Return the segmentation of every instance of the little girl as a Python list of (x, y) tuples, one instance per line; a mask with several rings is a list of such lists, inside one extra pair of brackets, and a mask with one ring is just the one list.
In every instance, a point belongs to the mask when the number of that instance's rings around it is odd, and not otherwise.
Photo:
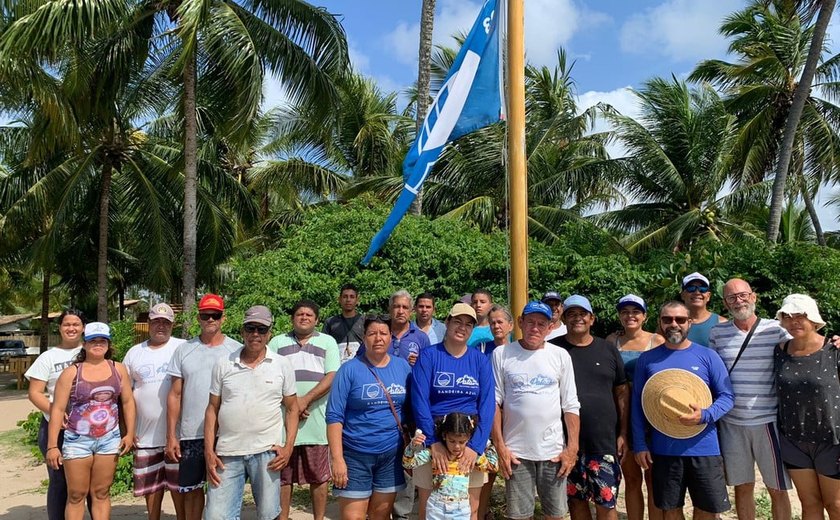
[[(468, 415), (460, 413), (451, 413), (446, 415), (437, 427), (437, 438), (442, 439), (449, 456), (449, 463), (444, 474), (433, 472), (432, 491), (426, 507), (426, 520), (469, 520), (471, 513), (469, 498), (469, 472), (465, 473), (458, 470), (458, 461), (473, 433), (475, 426), (473, 419)], [(410, 444), (406, 447), (403, 458), (403, 466), (409, 470), (431, 462), (431, 450), (424, 447), (425, 437), (421, 431), (417, 430)], [(497, 472), (498, 457), (494, 448), (489, 443), (485, 453), (477, 458), (475, 465), (477, 469), (487, 472)]]

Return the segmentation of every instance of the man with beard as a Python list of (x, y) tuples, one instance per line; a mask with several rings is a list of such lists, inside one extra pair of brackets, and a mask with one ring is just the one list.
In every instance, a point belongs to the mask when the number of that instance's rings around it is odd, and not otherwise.
[[(664, 344), (641, 354), (636, 365), (631, 412), (633, 435), (633, 448), (637, 462), (642, 469), (652, 468), (654, 504), (663, 510), (665, 520), (681, 519), (686, 489), (690, 493), (694, 507), (694, 520), (713, 520), (717, 514), (731, 509), (724, 478), (715, 422), (725, 415), (733, 406), (733, 394), (726, 368), (716, 353), (687, 339), (691, 323), (688, 308), (681, 302), (674, 301), (664, 304), (660, 311), (659, 332), (666, 340)], [(646, 383), (656, 374), (671, 369), (680, 369), (700, 378), (711, 392), (712, 404), (703, 410), (695, 403), (686, 403), (692, 412), (679, 416), (679, 423), (684, 426), (707, 425), (689, 438), (676, 438), (651, 427), (642, 404), (642, 395)]]
[(755, 313), (756, 296), (748, 283), (740, 279), (731, 279), (724, 286), (724, 302), (733, 320), (713, 327), (709, 337), (709, 346), (718, 353), (729, 371), (735, 395), (734, 408), (720, 422), (720, 439), (724, 460), (727, 484), (735, 487), (736, 510), (739, 520), (755, 520), (755, 465), (757, 464), (771, 499), (773, 519), (791, 518), (791, 507), (787, 491), (790, 487), (790, 480), (781, 459), (778, 431), (776, 426), (777, 404), (774, 370), (774, 352), (775, 346), (791, 338), (777, 320), (758, 318)]

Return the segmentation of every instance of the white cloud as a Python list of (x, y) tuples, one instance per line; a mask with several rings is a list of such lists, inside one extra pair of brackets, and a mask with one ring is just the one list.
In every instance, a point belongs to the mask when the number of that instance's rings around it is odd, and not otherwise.
[(678, 61), (698, 59), (702, 57), (718, 57), (724, 55), (728, 44), (726, 40), (718, 31), (721, 21), (729, 14), (743, 7), (743, 0), (719, 0), (704, 2), (692, 0), (668, 0), (658, 6), (647, 9), (628, 18), (621, 28), (619, 37), (621, 50), (625, 52), (642, 54), (655, 53)]
[[(539, 65), (555, 63), (557, 48), (566, 45), (576, 32), (583, 28), (590, 28), (601, 24), (610, 19), (607, 15), (579, 7), (574, 0), (529, 0), (525, 6), (525, 20), (526, 52), (530, 62)], [(435, 44), (453, 45), (452, 36), (461, 33), (468, 33), (481, 7), (481, 3), (468, 0), (440, 0), (435, 14), (433, 40)], [(419, 38), (419, 22), (412, 24), (402, 21), (384, 38), (384, 42), (398, 61), (407, 65), (415, 65), (417, 61)]]
[[(628, 86), (605, 92), (595, 91), (588, 91), (578, 96), (578, 107), (580, 111), (585, 110), (600, 103), (608, 104), (624, 115), (636, 118), (640, 114), (637, 97), (632, 93), (631, 88)], [(626, 156), (626, 149), (619, 143), (614, 141), (607, 145), (607, 147), (610, 157), (615, 158)], [(599, 118), (596, 123), (593, 133), (605, 132), (611, 130), (611, 127), (605, 119)]]
[(359, 73), (365, 73), (369, 72), (370, 64), (370, 58), (352, 41), (348, 41), (348, 50), (350, 61), (355, 71)]

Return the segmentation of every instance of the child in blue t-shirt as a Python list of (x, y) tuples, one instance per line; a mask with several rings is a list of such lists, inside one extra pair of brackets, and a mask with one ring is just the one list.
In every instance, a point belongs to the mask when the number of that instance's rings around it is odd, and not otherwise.
[[(445, 415), (437, 429), (437, 438), (442, 440), (449, 455), (449, 463), (445, 473), (441, 474), (433, 471), (432, 484), (432, 491), (426, 507), (426, 520), (469, 520), (471, 513), (469, 501), (469, 471), (465, 473), (458, 469), (458, 459), (464, 451), (475, 429), (475, 422), (469, 415), (455, 412)], [(432, 461), (431, 450), (425, 447), (426, 436), (417, 429), (411, 443), (404, 449), (403, 464), (405, 468), (412, 469)], [(498, 458), (495, 450), (488, 442), (488, 447), (483, 454), (476, 459), (475, 468), (487, 472), (497, 472)]]

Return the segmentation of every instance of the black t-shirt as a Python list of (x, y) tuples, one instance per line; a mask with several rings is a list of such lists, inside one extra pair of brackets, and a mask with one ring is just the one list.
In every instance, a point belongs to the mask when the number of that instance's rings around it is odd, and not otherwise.
[(364, 335), (363, 327), (364, 323), (362, 314), (358, 314), (351, 318), (346, 318), (342, 315), (332, 316), (325, 321), (323, 328), (323, 332), (333, 337), (339, 346), (346, 343), (362, 343)]
[(581, 453), (588, 455), (616, 455), (617, 448), (616, 443), (617, 435), (618, 415), (614, 398), (614, 388), (626, 383), (624, 367), (620, 354), (615, 346), (600, 338), (594, 338), (588, 346), (580, 347), (572, 345), (566, 340), (566, 335), (551, 339), (550, 342), (565, 349), (570, 355), (573, 365), (578, 398), (581, 405), (580, 414), (581, 426), (579, 440)]

